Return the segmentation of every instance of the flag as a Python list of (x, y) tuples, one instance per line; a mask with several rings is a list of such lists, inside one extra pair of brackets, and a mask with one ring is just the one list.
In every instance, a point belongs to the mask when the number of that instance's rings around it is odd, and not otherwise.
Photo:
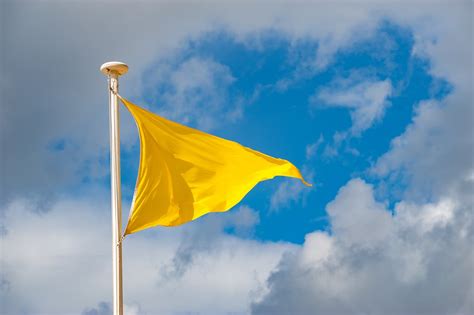
[(150, 112), (120, 97), (121, 100), (132, 115), (137, 125), (140, 139), (140, 158), (138, 175), (128, 223), (125, 231), (125, 235), (155, 226), (177, 226), (198, 218), (207, 213), (227, 211), (235, 205), (259, 182), (279, 176), (298, 177), (305, 185), (312, 186), (305, 181), (297, 168), (289, 161), (272, 157), (236, 143), (171, 121)]

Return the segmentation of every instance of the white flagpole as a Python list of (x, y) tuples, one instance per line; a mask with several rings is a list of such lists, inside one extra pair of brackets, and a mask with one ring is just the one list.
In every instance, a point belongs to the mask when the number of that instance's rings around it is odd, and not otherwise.
[(124, 62), (106, 62), (100, 67), (100, 71), (108, 77), (109, 103), (109, 121), (110, 143), (111, 188), (112, 227), (113, 278), (113, 315), (123, 315), (123, 300), (122, 277), (122, 235), (121, 200), (120, 154), (120, 134), (118, 94), (118, 77), (124, 74), (128, 71), (128, 67)]

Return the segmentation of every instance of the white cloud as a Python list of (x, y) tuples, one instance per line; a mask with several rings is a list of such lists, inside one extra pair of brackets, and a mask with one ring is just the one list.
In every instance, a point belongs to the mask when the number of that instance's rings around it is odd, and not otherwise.
[(317, 141), (306, 146), (306, 160), (310, 160), (317, 156), (318, 150), (324, 142), (324, 138), (322, 134), (321, 133)]
[(402, 180), (409, 184), (411, 188), (406, 193), (406, 197), (421, 199), (441, 194), (447, 190), (457, 189), (467, 185), (468, 179), (466, 175), (474, 171), (474, 127), (471, 120), (474, 115), (474, 110), (467, 93), (457, 91), (441, 102), (430, 100), (422, 102), (417, 106), (413, 122), (407, 128), (403, 134), (391, 141), (391, 149), (378, 159), (371, 172), (380, 178), (386, 178), (389, 183)]
[[(430, 6), (429, 11), (417, 18), (418, 9), (428, 7), (420, 2), (412, 9), (405, 12), (393, 11), (392, 16), (395, 21), (408, 24), (412, 28), (415, 41), (414, 54), (427, 58), (431, 64), (429, 70), (434, 76), (446, 79), (453, 87), (452, 92), (445, 98), (441, 100), (428, 99), (418, 104), (412, 122), (400, 136), (392, 140), (390, 150), (375, 163), (372, 173), (390, 183), (402, 180), (409, 186), (402, 197), (417, 200), (432, 200), (445, 193), (472, 190), (472, 181), (468, 180), (467, 174), (474, 172), (474, 127), (473, 123), (474, 111), (472, 100), (472, 44), (473, 40), (472, 23), (472, 2), (458, 2), (451, 5), (445, 4)], [(467, 32), (458, 32), (465, 28)]]
[[(332, 314), (470, 314), (474, 312), (474, 281), (469, 275), (474, 273), (474, 252), (472, 248), (473, 223), (472, 212), (474, 205), (472, 194), (474, 184), (470, 176), (473, 172), (473, 133), (471, 92), (465, 88), (468, 81), (459, 79), (469, 72), (454, 66), (450, 68), (443, 65), (472, 63), (464, 53), (471, 49), (456, 43), (457, 35), (440, 32), (429, 56), (437, 66), (434, 75), (443, 72), (455, 85), (455, 91), (442, 103), (431, 100), (419, 104), (413, 122), (402, 135), (392, 142), (391, 149), (376, 164), (373, 171), (376, 175), (395, 184), (404, 178), (406, 186), (404, 197), (395, 207), (395, 211), (392, 216), (385, 205), (374, 200), (372, 188), (362, 181), (356, 180), (347, 184), (327, 208), (332, 229), (331, 233), (315, 232), (307, 235), (304, 247), (295, 255), (283, 259), (268, 281), (270, 291), (264, 298), (253, 305), (253, 314), (311, 314), (315, 313)], [(451, 46), (461, 48), (460, 60), (446, 59), (434, 51)], [(425, 36), (417, 33), (417, 40)], [(450, 21), (454, 25), (464, 23)]]
[(157, 105), (159, 113), (166, 117), (183, 123), (196, 125), (201, 129), (209, 130), (225, 123), (233, 122), (242, 116), (242, 100), (233, 99), (229, 96), (228, 89), (236, 81), (229, 68), (210, 59), (204, 59), (196, 57), (192, 57), (180, 63), (175, 67), (165, 63), (153, 69), (145, 81), (145, 88), (154, 99), (153, 103)]
[(349, 133), (346, 131), (336, 131), (332, 137), (332, 143), (327, 143), (322, 151), (322, 158), (333, 158), (338, 156), (342, 149), (344, 153), (349, 153), (355, 156), (359, 155), (361, 153), (356, 149), (349, 146), (346, 142), (349, 138)]
[[(423, 2), (415, 3), (407, 10), (406, 5), (371, 2), (361, 3), (334, 2), (323, 6), (318, 1), (294, 4), (283, 0), (270, 5), (266, 2), (244, 3), (225, 2), (212, 4), (155, 2), (147, 3), (122, 2), (111, 5), (106, 2), (28, 2), (2, 1), (4, 44), (7, 48), (3, 50), (1, 123), (0, 136), (2, 150), (7, 153), (2, 156), (2, 183), (1, 200), (22, 196), (23, 190), (47, 200), (61, 187), (81, 181), (85, 175), (94, 178), (100, 177), (104, 168), (100, 161), (106, 155), (108, 143), (105, 78), (96, 70), (102, 62), (113, 59), (124, 60), (130, 64), (130, 72), (121, 79), (121, 93), (125, 96), (141, 96), (143, 82), (148, 80), (146, 70), (152, 69), (161, 61), (176, 54), (187, 41), (213, 31), (227, 31), (243, 43), (258, 47), (258, 37), (267, 30), (275, 30), (292, 42), (299, 40), (314, 40), (319, 44), (314, 60), (305, 66), (310, 73), (330, 64), (335, 51), (342, 50), (372, 34), (380, 20), (388, 19), (413, 28), (417, 54), (428, 56), (433, 61), (433, 72), (456, 82), (470, 82), (471, 47), (465, 44), (471, 41), (473, 32), (459, 32), (460, 28), (470, 30), (470, 4), (460, 2), (448, 5), (441, 3), (427, 5)], [(124, 111), (121, 137), (125, 146), (137, 141), (135, 125)], [(65, 152), (54, 153), (47, 150), (49, 143), (66, 139)], [(104, 24), (103, 11), (111, 15), (127, 19), (111, 19)], [(187, 118), (207, 125), (206, 119), (197, 116)], [(170, 99), (185, 100), (177, 94)], [(239, 115), (238, 104), (236, 111), (223, 111)], [(451, 57), (455, 46), (456, 58)]]
[[(293, 178), (282, 179), (275, 192), (272, 195), (270, 201), (270, 211), (277, 211), (284, 208), (288, 208), (294, 205), (301, 203), (305, 204), (307, 195), (308, 196), (311, 191), (308, 187), (302, 184), (301, 181)], [(304, 178), (310, 183), (312, 183), (314, 179), (314, 173), (312, 169), (306, 164), (302, 167), (302, 173)]]
[(242, 206), (229, 212), (222, 216), (213, 216), (206, 218), (204, 229), (202, 225), (193, 225), (193, 227), (189, 227), (183, 235), (177, 248), (171, 260), (159, 269), (164, 281), (182, 278), (193, 266), (195, 262), (199, 257), (207, 254), (211, 255), (216, 253), (216, 247), (217, 241), (222, 235), (222, 230), (231, 229), (238, 236), (244, 238), (250, 238), (253, 234), (255, 225), (259, 223), (259, 216), (257, 212), (247, 206)]
[(386, 99), (391, 95), (392, 87), (390, 80), (386, 79), (381, 81), (371, 80), (367, 80), (360, 82), (360, 79), (351, 78), (344, 80), (338, 80), (333, 83), (331, 87), (321, 89), (318, 93), (311, 97), (310, 101), (313, 105), (317, 105), (321, 103), (326, 106), (335, 107), (342, 107), (350, 109), (352, 124), (349, 132), (353, 136), (360, 136), (362, 132), (369, 128), (383, 117), (386, 109), (391, 103)]
[[(111, 315), (113, 314), (113, 310), (110, 303), (104, 302), (99, 302), (96, 307), (92, 307), (84, 309), (81, 313), (81, 315)], [(130, 305), (124, 304), (124, 315), (137, 315), (144, 314), (139, 305), (138, 304), (134, 304)]]
[[(369, 314), (472, 314), (474, 310), (474, 282), (471, 276), (474, 272), (474, 252), (472, 248), (474, 200), (472, 194), (474, 190), (473, 171), (473, 111), (470, 86), (472, 47), (464, 43), (472, 42), (472, 31), (459, 33), (458, 29), (470, 29), (466, 24), (473, 4), (463, 7), (460, 3), (452, 7), (434, 6), (424, 19), (417, 19), (417, 9), (428, 7), (418, 4), (405, 12), (392, 12), (397, 21), (412, 25), (417, 46), (415, 53), (430, 58), (432, 74), (445, 77), (454, 85), (454, 91), (443, 101), (426, 100), (418, 105), (413, 121), (403, 134), (393, 140), (389, 151), (377, 161), (372, 171), (379, 178), (396, 185), (402, 179), (404, 194), (391, 214), (384, 204), (375, 201), (372, 187), (361, 180), (353, 180), (346, 185), (327, 209), (330, 215), (331, 233), (319, 232), (308, 234), (304, 245), (298, 253), (283, 260), (268, 281), (270, 291), (264, 298), (253, 305), (253, 314)], [(456, 59), (446, 52), (456, 46)], [(436, 25), (434, 32), (430, 25)]]
[(347, 185), (340, 189), (336, 199), (329, 203), (326, 209), (329, 215), (333, 234), (337, 235), (339, 240), (347, 245), (356, 244), (366, 246), (370, 249), (377, 246), (386, 241), (392, 232), (391, 220), (391, 216), (386, 210), (384, 205), (373, 200), (373, 195), (372, 188), (359, 179), (356, 179), (349, 182)]
[[(6, 154), (2, 156), (2, 179), (2, 200), (9, 200), (18, 196), (22, 199), (24, 191), (48, 200), (56, 193), (57, 188), (80, 182), (84, 176), (95, 178), (101, 175), (89, 170), (85, 165), (93, 165), (92, 170), (103, 170), (100, 160), (106, 155), (108, 146), (107, 115), (107, 95), (105, 79), (98, 71), (99, 65), (108, 60), (123, 60), (130, 65), (130, 72), (121, 78), (121, 94), (125, 96), (141, 96), (143, 82), (148, 81), (145, 70), (153, 69), (157, 63), (177, 53), (189, 39), (194, 39), (211, 31), (227, 31), (240, 41), (255, 46), (262, 31), (274, 29), (290, 39), (305, 38), (321, 41), (314, 67), (319, 68), (330, 63), (332, 52), (371, 33), (377, 23), (367, 7), (358, 5), (342, 6), (336, 4), (323, 7), (316, 3), (297, 4), (280, 2), (269, 5), (265, 2), (244, 4), (228, 2), (210, 4), (151, 2), (142, 3), (124, 2), (111, 4), (107, 2), (28, 2), (2, 1), (3, 44), (2, 93), (0, 144)], [(210, 116), (199, 117), (204, 112), (195, 108), (197, 115), (191, 115), (188, 105), (187, 88), (194, 84), (191, 77), (183, 77), (184, 68), (170, 74), (181, 92), (168, 95), (170, 113), (174, 111), (171, 102), (177, 101), (183, 114), (180, 118), (194, 120), (201, 126), (213, 125), (216, 119), (206, 120)], [(121, 140), (125, 146), (135, 143), (137, 139), (135, 125), (124, 111)], [(66, 139), (65, 152), (49, 152), (48, 144)], [(222, 67), (209, 65), (222, 74), (225, 81), (230, 82)], [(239, 104), (234, 110), (222, 110), (228, 114), (239, 116)], [(104, 11), (110, 16), (127, 18), (113, 18), (104, 23)], [(206, 77), (197, 75), (196, 80), (207, 83)], [(211, 69), (194, 64), (195, 68), (206, 71)]]
[(270, 209), (275, 212), (277, 209), (286, 208), (299, 202), (303, 200), (305, 193), (309, 189), (299, 181), (290, 179), (286, 179), (280, 184), (279, 184), (276, 190), (272, 195), (270, 201)]
[(331, 221), (332, 233), (316, 232), (308, 234), (302, 248), (293, 255), (286, 256), (268, 280), (270, 291), (265, 297), (254, 304), (252, 310), (253, 314), (417, 314), (471, 314), (474, 310), (474, 284), (470, 276), (474, 271), (474, 252), (471, 245), (474, 228), (471, 212), (473, 203), (459, 204), (447, 195), (437, 202), (426, 204), (403, 202), (397, 203), (393, 216), (384, 205), (374, 200), (372, 187), (358, 178), (346, 184), (327, 208)]
[[(108, 142), (105, 78), (96, 70), (102, 62), (113, 59), (124, 60), (130, 64), (130, 72), (121, 79), (121, 91), (124, 96), (135, 96), (141, 94), (145, 70), (153, 69), (157, 62), (172, 56), (187, 42), (211, 31), (227, 31), (246, 44), (257, 46), (259, 36), (267, 30), (275, 30), (291, 41), (305, 39), (317, 41), (318, 47), (312, 65), (307, 66), (310, 72), (329, 65), (335, 51), (342, 50), (372, 34), (380, 20), (387, 19), (411, 28), (414, 32), (416, 48), (413, 53), (430, 57), (433, 73), (456, 83), (471, 82), (472, 50), (468, 44), (473, 39), (470, 24), (471, 2), (437, 3), (415, 2), (407, 9), (405, 4), (369, 2), (361, 3), (333, 2), (322, 5), (318, 1), (295, 4), (281, 0), (270, 5), (266, 1), (251, 3), (224, 2), (217, 4), (150, 2), (143, 3), (125, 2), (110, 4), (106, 2), (30, 2), (2, 1), (4, 43), (2, 77), (2, 120), (0, 134), (1, 148), (8, 153), (2, 156), (2, 177), (9, 180), (2, 182), (2, 199), (8, 199), (27, 190), (32, 194), (44, 195), (53, 194), (58, 186), (80, 181), (84, 174), (83, 163), (97, 163), (106, 154)], [(123, 114), (122, 139), (125, 144), (135, 143), (136, 139), (135, 126), (128, 116)], [(50, 142), (65, 138), (69, 144), (63, 154), (54, 154), (45, 149)], [(104, 24), (103, 11), (112, 16), (127, 18), (109, 20)], [(28, 172), (23, 171), (27, 164)]]
[[(252, 297), (265, 293), (265, 280), (278, 262), (283, 252), (291, 250), (294, 246), (283, 243), (263, 243), (246, 238), (241, 238), (225, 234), (221, 229), (230, 227), (245, 234), (259, 221), (256, 213), (247, 206), (230, 212), (211, 215), (183, 227), (172, 229), (159, 228), (128, 236), (124, 242), (124, 294), (128, 312), (132, 314), (138, 312), (149, 314), (168, 314), (195, 312), (208, 314), (247, 313)], [(17, 200), (4, 210), (8, 232), (2, 236), (1, 275), (6, 284), (2, 286), (1, 296), (2, 314), (30, 313), (37, 314), (101, 314), (110, 310), (111, 279), (111, 265), (109, 204), (101, 200), (76, 200), (60, 199), (48, 213), (35, 213), (29, 209), (32, 205), (25, 200)], [(162, 269), (178, 262), (175, 258), (181, 254), (191, 258), (180, 275), (175, 277), (164, 276)]]

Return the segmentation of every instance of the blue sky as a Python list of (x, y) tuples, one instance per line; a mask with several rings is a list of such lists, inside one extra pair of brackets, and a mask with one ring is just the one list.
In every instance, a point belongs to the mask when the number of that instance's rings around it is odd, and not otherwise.
[[(473, 251), (474, 131), (472, 93), (472, 1), (437, 2), (317, 1), (301, 2), (221, 2), (217, 3), (149, 2), (113, 4), (100, 2), (3, 2), (1, 11), (3, 26), (2, 75), (0, 185), (0, 314), (111, 314), (112, 291), (108, 116), (106, 79), (97, 69), (104, 61), (119, 60), (129, 63), (130, 71), (120, 79), (120, 94), (127, 99), (165, 117), (237, 142), (265, 153), (292, 161), (314, 185), (309, 189), (295, 179), (279, 178), (258, 184), (232, 211), (210, 214), (178, 228), (153, 228), (127, 236), (124, 242), (124, 298), (126, 315), (183, 314), (304, 314), (474, 314)], [(139, 145), (137, 129), (128, 112), (121, 108), (121, 139), (123, 218), (127, 218), (137, 173)], [(104, 21), (104, 13), (121, 18)]]

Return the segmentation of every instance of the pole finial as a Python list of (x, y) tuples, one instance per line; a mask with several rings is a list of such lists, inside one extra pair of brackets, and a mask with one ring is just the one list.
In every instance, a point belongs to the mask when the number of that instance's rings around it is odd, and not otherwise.
[(122, 62), (116, 61), (111, 61), (105, 63), (101, 65), (100, 70), (104, 75), (109, 76), (109, 75), (114, 73), (119, 76), (124, 74), (128, 72), (128, 65)]

